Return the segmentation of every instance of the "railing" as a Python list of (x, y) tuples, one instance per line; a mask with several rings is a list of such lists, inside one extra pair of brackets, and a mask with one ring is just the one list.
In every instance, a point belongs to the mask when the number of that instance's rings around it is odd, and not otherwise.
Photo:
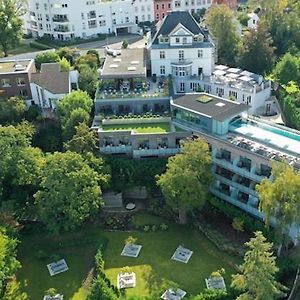
[(58, 28), (54, 28), (54, 31), (59, 32), (68, 32), (71, 30), (67, 27), (56, 27)]
[(173, 155), (179, 152), (180, 150), (180, 148), (161, 148), (159, 149), (145, 149), (133, 150), (133, 157), (150, 156), (161, 155), (166, 156)]
[(132, 150), (132, 146), (129, 146), (121, 145), (119, 146), (104, 146), (100, 147), (100, 152), (103, 153), (110, 154), (127, 153), (131, 153)]
[(62, 23), (69, 22), (69, 19), (67, 18), (58, 17), (54, 17), (52, 18), (53, 22)]

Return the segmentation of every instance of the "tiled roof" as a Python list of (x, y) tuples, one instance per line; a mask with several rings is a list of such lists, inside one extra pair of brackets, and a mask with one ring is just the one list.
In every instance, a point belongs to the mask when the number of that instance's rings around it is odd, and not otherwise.
[(65, 94), (69, 93), (70, 89), (70, 85), (69, 72), (62, 72), (60, 69), (60, 65), (57, 63), (46, 63), (42, 65), (40, 73), (38, 73), (32, 74), (31, 81), (31, 82), (36, 84), (42, 87), (47, 90), (53, 94)]

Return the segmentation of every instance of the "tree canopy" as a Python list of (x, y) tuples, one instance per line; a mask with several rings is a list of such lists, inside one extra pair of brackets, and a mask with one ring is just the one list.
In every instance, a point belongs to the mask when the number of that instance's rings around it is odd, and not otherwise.
[(56, 233), (62, 231), (66, 231), (71, 230), (82, 224), (91, 214), (96, 212), (102, 204), (101, 189), (99, 185), (99, 181), (103, 174), (100, 174), (91, 168), (79, 154), (68, 151), (64, 153), (56, 152), (46, 157), (46, 162), (41, 173), (41, 183), (39, 189), (35, 195), (34, 195), (38, 209), (40, 219), (43, 221), (49, 231)]
[(250, 241), (245, 243), (246, 247), (249, 249), (245, 254), (243, 263), (240, 267), (240, 273), (232, 276), (232, 287), (233, 287), (242, 292), (242, 294), (236, 300), (274, 300), (285, 296), (284, 292), (285, 288), (281, 284), (277, 282), (275, 276), (279, 269), (276, 265), (275, 258), (272, 252), (272, 244), (266, 241), (266, 239), (259, 230), (257, 231), (254, 238), (251, 238)]
[(10, 97), (9, 99), (0, 101), (0, 124), (18, 123), (19, 122), (25, 117), (26, 105), (25, 101), (17, 97)]
[(8, 50), (13, 47), (17, 45), (20, 41), (23, 33), (22, 28), (22, 23), (21, 16), (25, 14), (25, 10), (24, 5), (25, 1), (21, 0), (1, 0), (0, 3), (0, 45), (4, 53), (4, 56), (8, 56)]
[(35, 65), (38, 70), (40, 70), (43, 63), (49, 63), (60, 62), (60, 58), (57, 52), (53, 51), (46, 51), (48, 52), (39, 53), (35, 58)]
[(257, 193), (258, 191), (260, 201), (259, 206), (260, 210), (266, 215), (266, 223), (269, 224), (272, 217), (276, 220), (276, 227), (280, 240), (282, 241), (284, 235), (287, 234), (291, 225), (300, 225), (300, 173), (286, 164), (281, 163), (279, 164), (274, 164), (272, 170), (273, 181), (265, 178), (256, 187)]
[(243, 46), (240, 51), (239, 56), (240, 66), (245, 69), (258, 74), (263, 74), (271, 69), (273, 65), (275, 60), (274, 53), (274, 49), (272, 45), (273, 42), (271, 37), (264, 22), (259, 22), (257, 29), (249, 29), (249, 31), (245, 33), (243, 40)]
[(218, 5), (210, 8), (206, 16), (206, 22), (209, 29), (215, 39), (216, 39), (217, 43), (218, 61), (222, 64), (234, 65), (236, 56), (237, 56), (239, 47), (240, 39), (238, 35), (233, 13), (226, 5)]
[(201, 208), (205, 203), (209, 194), (209, 186), (212, 180), (211, 169), (211, 163), (212, 163), (208, 145), (204, 140), (200, 139), (186, 141), (182, 144), (181, 153), (169, 158), (166, 172), (157, 177), (157, 183), (160, 187), (167, 203), (174, 209), (179, 209), (179, 219), (183, 224), (185, 221), (185, 211), (195, 208)]

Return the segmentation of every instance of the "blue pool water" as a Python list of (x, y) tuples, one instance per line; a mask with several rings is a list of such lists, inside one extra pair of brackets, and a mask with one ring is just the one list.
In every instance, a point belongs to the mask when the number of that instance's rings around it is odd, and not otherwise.
[(233, 131), (240, 134), (250, 138), (254, 138), (264, 144), (264, 143), (275, 146), (280, 148), (284, 151), (285, 150), (291, 151), (300, 157), (300, 135), (277, 127), (262, 123), (257, 123), (257, 125), (248, 123), (238, 122), (232, 125)]

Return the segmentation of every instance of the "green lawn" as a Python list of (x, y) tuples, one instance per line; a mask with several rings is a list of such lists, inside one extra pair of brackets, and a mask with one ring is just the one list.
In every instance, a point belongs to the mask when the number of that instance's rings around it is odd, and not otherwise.
[[(123, 267), (128, 266), (137, 274), (137, 287), (126, 291), (128, 295), (148, 295), (156, 292), (160, 294), (163, 289), (171, 283), (175, 283), (190, 293), (196, 294), (205, 287), (204, 278), (213, 271), (225, 267), (227, 283), (234, 270), (233, 265), (240, 262), (218, 250), (200, 233), (180, 225), (170, 224), (168, 231), (148, 232), (112, 232), (104, 231), (100, 228), (84, 228), (84, 230), (54, 238), (47, 237), (43, 234), (36, 234), (23, 237), (19, 248), (19, 258), (23, 266), (18, 275), (24, 290), (28, 293), (29, 299), (36, 300), (42, 299), (43, 292), (52, 286), (65, 295), (64, 299), (80, 300), (85, 299), (86, 289), (91, 281), (95, 251), (104, 240), (108, 240), (107, 247), (104, 254), (106, 274), (115, 285), (117, 275)], [(51, 277), (48, 273), (46, 266), (52, 259), (41, 260), (36, 257), (37, 250), (43, 250), (51, 254), (59, 254), (66, 259), (70, 271)], [(137, 238), (137, 242), (143, 246), (138, 258), (130, 258), (120, 256), (125, 240), (129, 235)], [(180, 243), (195, 251), (188, 264), (181, 263), (170, 260), (174, 251)], [(148, 221), (152, 219), (146, 216)]]
[(150, 123), (146, 124), (127, 124), (109, 125), (105, 125), (101, 128), (106, 131), (130, 130), (134, 130), (138, 133), (159, 133), (170, 132), (170, 123)]

